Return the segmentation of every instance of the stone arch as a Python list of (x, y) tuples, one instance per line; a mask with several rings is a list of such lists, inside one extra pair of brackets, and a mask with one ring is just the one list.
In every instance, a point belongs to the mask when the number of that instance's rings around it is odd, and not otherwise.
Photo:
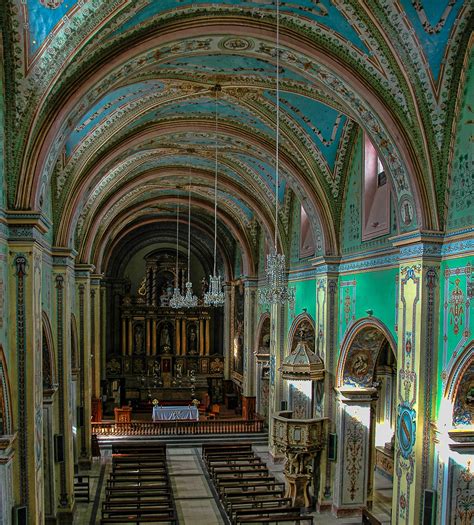
[(57, 384), (56, 364), (53, 341), (53, 336), (50, 322), (47, 314), (43, 310), (42, 315), (42, 349), (43, 357), (42, 355), (43, 369), (43, 390), (51, 391)]
[(394, 355), (396, 356), (397, 345), (391, 333), (385, 324), (377, 318), (369, 317), (360, 319), (353, 324), (344, 339), (342, 345), (336, 372), (336, 387), (345, 387), (366, 388), (372, 386), (377, 359), (382, 348), (387, 341)]
[(13, 434), (13, 423), (11, 401), (10, 386), (6, 360), (2, 345), (0, 345), (0, 435), (9, 435)]
[(446, 386), (444, 392), (444, 396), (452, 405), (451, 421), (450, 422), (453, 427), (457, 427), (474, 426), (474, 339), (468, 344), (452, 364), (450, 369), (447, 374)]
[(315, 348), (315, 323), (313, 317), (305, 312), (298, 315), (294, 320), (290, 328), (288, 335), (288, 348), (291, 353), (295, 349), (298, 342), (303, 339), (307, 342), (313, 351)]

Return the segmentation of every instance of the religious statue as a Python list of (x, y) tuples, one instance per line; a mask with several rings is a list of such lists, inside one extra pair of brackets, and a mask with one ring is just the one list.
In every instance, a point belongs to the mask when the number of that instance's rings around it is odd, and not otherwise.
[(166, 289), (163, 286), (162, 292), (160, 296), (160, 306), (165, 307), (169, 306), (169, 297), (168, 297)]
[(189, 353), (192, 354), (196, 354), (197, 352), (197, 335), (196, 330), (194, 326), (192, 326), (189, 333), (188, 342)]
[(134, 336), (135, 340), (135, 353), (138, 354), (142, 354), (143, 352), (143, 328), (139, 323), (135, 328), (135, 332)]
[(171, 341), (169, 331), (167, 324), (165, 324), (162, 329), (161, 331), (160, 338), (160, 349), (165, 352), (166, 352), (170, 351), (171, 347)]
[(182, 376), (182, 366), (179, 362), (177, 365), (176, 363), (176, 376), (177, 378), (181, 378)]

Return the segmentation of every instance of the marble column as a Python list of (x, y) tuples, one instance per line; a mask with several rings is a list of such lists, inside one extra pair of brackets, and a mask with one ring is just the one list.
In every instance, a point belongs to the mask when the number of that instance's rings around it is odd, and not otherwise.
[(371, 486), (371, 466), (369, 460), (371, 456), (371, 430), (372, 414), (377, 394), (376, 388), (339, 388), (337, 404), (337, 432), (338, 438), (336, 472), (334, 487), (334, 495), (333, 512), (338, 516), (357, 515), (361, 514), (362, 509), (367, 506), (367, 502), (370, 497), (369, 490)]
[(441, 245), (437, 242), (417, 242), (401, 237), (394, 244), (400, 247), (397, 374), (395, 402), (397, 406), (397, 420), (395, 434), (394, 479), (392, 510), (392, 524), (397, 525), (405, 525), (422, 522), (422, 496), (425, 489), (433, 488), (434, 468), (434, 439), (431, 425), (435, 408), (437, 377), (437, 348), (436, 343), (439, 302), (439, 278)]
[(79, 393), (79, 402), (83, 416), (82, 421), (78, 422), (79, 446), (79, 465), (84, 468), (90, 468), (91, 462), (91, 410), (92, 388), (91, 363), (91, 273), (94, 268), (92, 265), (81, 264), (76, 266), (76, 288), (78, 312), (79, 344), (80, 378)]
[(45, 515), (44, 501), (43, 418), (42, 340), (42, 288), (43, 250), (40, 241), (45, 230), (39, 218), (25, 224), (14, 224), (10, 226), (10, 239), (8, 255), (9, 281), (11, 283), (8, 301), (11, 327), (8, 331), (8, 346), (15, 357), (11, 362), (15, 364), (9, 369), (11, 385), (18, 394), (11, 398), (14, 427), (18, 433), (16, 446), (15, 475), (14, 486), (16, 490), (15, 498), (17, 505), (27, 506), (28, 524), (43, 524)]
[(210, 355), (210, 347), (211, 343), (210, 330), (210, 319), (206, 317), (205, 322), (205, 355), (208, 356)]

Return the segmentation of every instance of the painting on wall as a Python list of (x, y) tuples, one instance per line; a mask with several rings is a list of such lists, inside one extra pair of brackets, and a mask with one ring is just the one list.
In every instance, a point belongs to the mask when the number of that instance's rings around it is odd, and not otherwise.
[(474, 422), (474, 362), (473, 360), (464, 374), (459, 384), (455, 399), (453, 410), (453, 426), (457, 427), (464, 426), (471, 426)]

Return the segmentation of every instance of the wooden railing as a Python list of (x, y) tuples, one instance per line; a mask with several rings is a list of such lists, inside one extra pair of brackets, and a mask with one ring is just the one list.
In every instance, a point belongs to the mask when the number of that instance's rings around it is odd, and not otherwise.
[(251, 433), (258, 433), (264, 431), (263, 420), (259, 419), (255, 420), (219, 420), (197, 421), (186, 421), (182, 420), (153, 422), (135, 421), (128, 423), (104, 422), (92, 422), (92, 433), (99, 437), (118, 436), (152, 436), (218, 434)]

